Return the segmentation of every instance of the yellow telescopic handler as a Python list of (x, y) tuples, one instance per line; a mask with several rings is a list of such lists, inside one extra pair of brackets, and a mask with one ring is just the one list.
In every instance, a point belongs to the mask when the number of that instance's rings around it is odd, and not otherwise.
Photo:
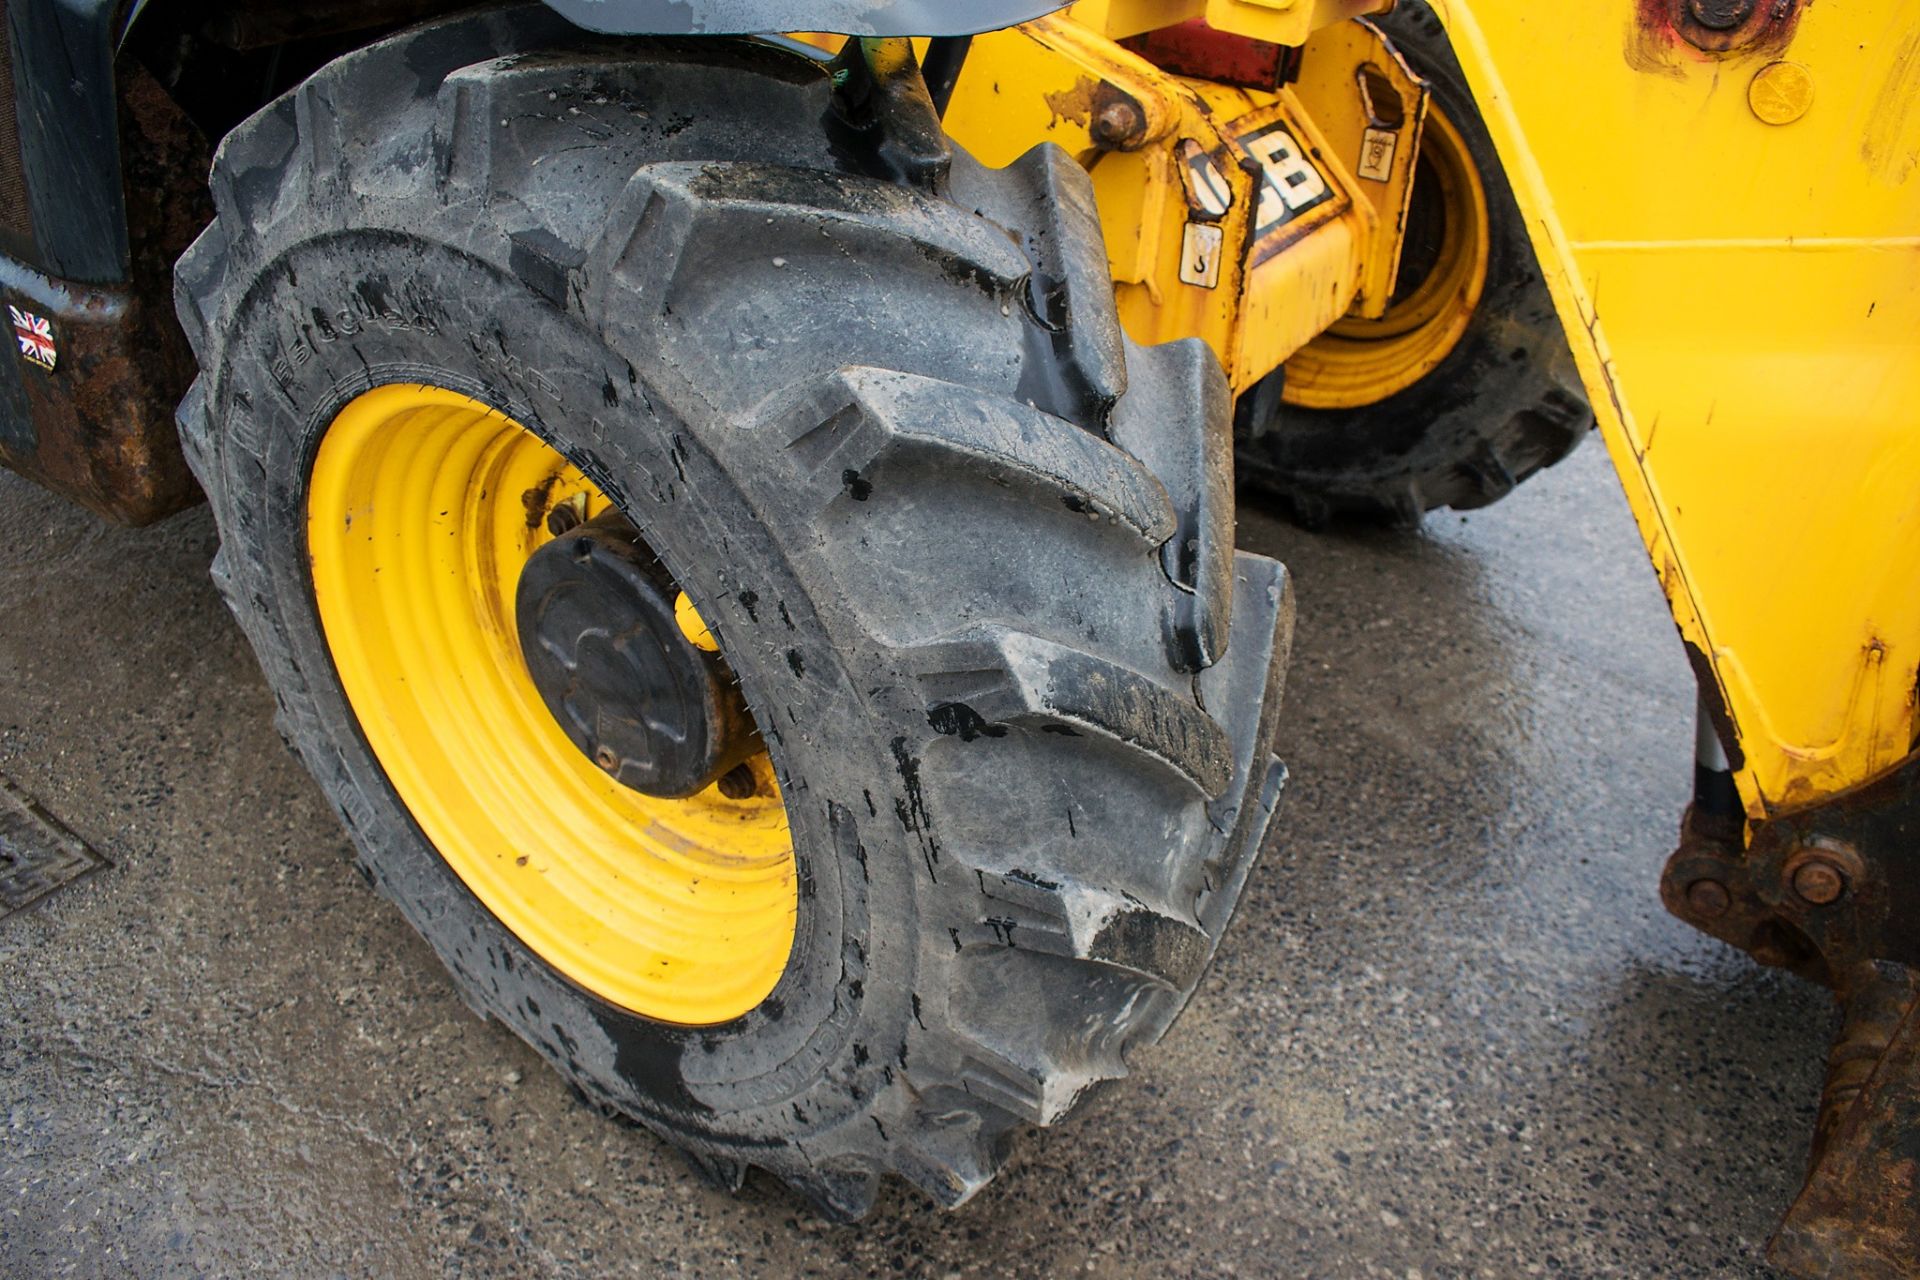
[(1294, 614), (1287, 569), (1234, 546), (1240, 501), (1314, 527), (1489, 505), (1599, 428), (1700, 686), (1695, 791), (1659, 889), (1676, 917), (1833, 991), (1842, 1011), (1805, 1184), (1768, 1251), (1799, 1276), (1920, 1276), (1920, 8), (1909, 0), (1078, 0), (308, 0), (11, 0), (0, 50), (0, 279), (18, 350), (0, 363), (0, 462), (113, 520), (142, 525), (205, 499), (221, 534), (212, 573), (275, 691), (279, 725), (349, 830), (368, 878), (432, 944), (470, 1006), (516, 1031), (589, 1101), (652, 1129), (725, 1187), (762, 1168), (842, 1219), (863, 1216), (887, 1175), (953, 1207), (991, 1180), (1021, 1126), (1052, 1124), (1167, 1030), (1212, 960), (1284, 792), (1272, 746)]

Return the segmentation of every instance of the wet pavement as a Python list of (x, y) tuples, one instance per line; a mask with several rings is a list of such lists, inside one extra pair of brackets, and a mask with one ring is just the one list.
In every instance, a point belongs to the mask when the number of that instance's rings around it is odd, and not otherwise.
[(114, 864), (0, 923), (0, 1276), (583, 1276), (1761, 1276), (1760, 1245), (1797, 1185), (1832, 1020), (1824, 994), (1758, 967), (1665, 916), (1655, 886), (1690, 779), (1691, 677), (1601, 450), (1594, 444), (1490, 512), (1436, 517), (1420, 536), (1308, 535), (1247, 515), (1241, 541), (1287, 560), (1297, 575), (1301, 619), (1282, 744), (1295, 778), (1233, 930), (1184, 1020), (1081, 1120), (1023, 1141), (1009, 1170), (966, 1208), (944, 1215), (895, 1185), (866, 1225), (834, 1228), (758, 1177), (737, 1198), (709, 1189), (664, 1145), (588, 1111), (509, 1033), (467, 1013), (424, 944), (353, 873), (342, 832), (271, 726), (272, 700), (205, 576), (215, 537), (204, 510), (141, 533), (114, 529), (0, 474), (0, 768)]

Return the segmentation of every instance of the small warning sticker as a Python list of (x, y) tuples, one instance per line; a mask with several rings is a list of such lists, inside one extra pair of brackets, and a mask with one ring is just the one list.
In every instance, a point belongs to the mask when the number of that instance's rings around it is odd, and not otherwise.
[(22, 308), (8, 304), (14, 327), (20, 355), (28, 362), (48, 372), (54, 371), (57, 360), (57, 349), (51, 324), (48, 320)]
[(1218, 225), (1194, 222), (1186, 224), (1179, 277), (1183, 283), (1209, 289), (1217, 288), (1219, 281), (1221, 251), (1223, 246), (1223, 231)]
[(1364, 131), (1357, 173), (1361, 178), (1383, 183), (1390, 181), (1398, 134), (1391, 130), (1369, 127)]

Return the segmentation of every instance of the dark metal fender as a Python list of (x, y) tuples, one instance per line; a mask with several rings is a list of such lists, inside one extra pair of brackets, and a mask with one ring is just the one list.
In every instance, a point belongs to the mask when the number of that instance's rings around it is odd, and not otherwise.
[(36, 264), (52, 276), (87, 284), (115, 284), (126, 280), (130, 255), (121, 182), (114, 61), (124, 0), (15, 0), (6, 6), (22, 170), (31, 217)]
[(567, 20), (589, 30), (613, 34), (755, 34), (810, 30), (865, 36), (959, 36), (999, 29), (1035, 19), (1064, 6), (1065, 0), (544, 0)]

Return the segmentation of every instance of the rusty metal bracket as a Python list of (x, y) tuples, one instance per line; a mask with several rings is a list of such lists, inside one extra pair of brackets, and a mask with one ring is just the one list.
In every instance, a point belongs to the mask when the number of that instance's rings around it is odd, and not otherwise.
[(1770, 1245), (1772, 1261), (1800, 1276), (1911, 1277), (1920, 1261), (1920, 956), (1920, 754), (1877, 782), (1807, 810), (1752, 825), (1743, 848), (1737, 826), (1695, 804), (1662, 879), (1661, 898), (1671, 913), (1756, 957), (1832, 988), (1845, 1013), (1832, 1050), (1806, 1185)]
[(1770, 1260), (1784, 1269), (1805, 1276), (1847, 1275), (1858, 1280), (1896, 1280), (1913, 1276), (1920, 1265), (1920, 1213), (1916, 1213), (1916, 1173), (1920, 1161), (1920, 1003), (1914, 970), (1883, 964), (1855, 979), (1846, 1022), (1833, 1051), (1813, 1161), (1806, 1183), (1769, 1247)]

